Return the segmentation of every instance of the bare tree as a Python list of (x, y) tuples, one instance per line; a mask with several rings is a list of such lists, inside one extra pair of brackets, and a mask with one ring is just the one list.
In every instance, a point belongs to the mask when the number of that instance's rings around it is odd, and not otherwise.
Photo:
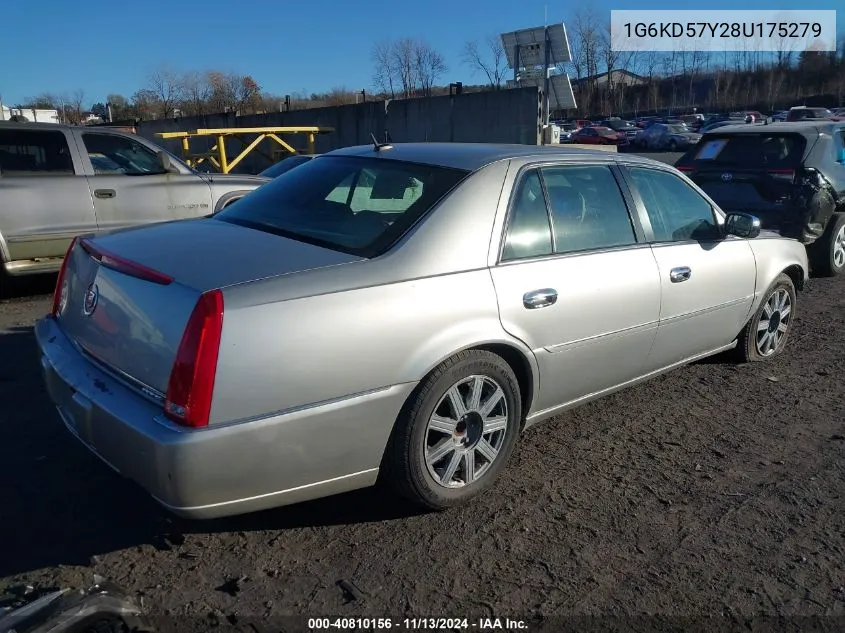
[(572, 63), (578, 82), (582, 102), (586, 111), (590, 111), (593, 106), (593, 100), (596, 92), (598, 69), (600, 53), (599, 48), (599, 21), (593, 9), (578, 9), (575, 13), (573, 22)]
[(632, 59), (633, 53), (629, 51), (620, 51), (615, 49), (610, 21), (606, 20), (598, 35), (598, 43), (599, 53), (603, 60), (607, 74), (607, 83), (608, 109), (616, 108), (621, 110), (624, 102), (625, 83), (624, 78), (617, 86), (614, 82), (614, 71), (627, 71)]
[(160, 112), (160, 107), (158, 103), (158, 97), (156, 93), (149, 89), (140, 89), (131, 98), (133, 108), (137, 117), (142, 120), (148, 120), (156, 118), (156, 112)]
[(426, 42), (422, 41), (416, 43), (414, 54), (415, 62), (415, 71), (419, 87), (422, 91), (424, 96), (431, 96), (433, 86), (441, 76), (447, 72), (447, 66), (444, 59), (440, 53), (435, 50)]
[(27, 98), (25, 102), (29, 108), (38, 109), (57, 109), (58, 98), (54, 94), (45, 92), (32, 97)]
[(500, 36), (492, 35), (485, 40), (484, 50), (477, 41), (468, 41), (465, 45), (463, 53), (463, 62), (474, 71), (483, 73), (486, 77), (489, 85), (494, 89), (501, 89), (508, 69), (505, 51)]
[(185, 107), (189, 115), (203, 115), (208, 113), (208, 102), (211, 96), (212, 91), (207, 74), (197, 71), (190, 71), (183, 76), (183, 80)]
[(166, 118), (172, 115), (174, 109), (177, 103), (181, 100), (184, 93), (184, 86), (181, 75), (173, 69), (166, 65), (162, 65), (150, 73), (149, 78), (150, 85), (149, 89), (156, 95), (162, 118)]
[(393, 66), (397, 75), (404, 99), (413, 97), (418, 85), (417, 62), (417, 44), (412, 38), (402, 38), (393, 45), (391, 53)]
[(396, 76), (393, 51), (394, 45), (392, 41), (388, 40), (383, 40), (374, 46), (372, 54), (372, 59), (375, 65), (375, 69), (373, 81), (377, 90), (391, 98), (395, 98)]
[(236, 107), (239, 112), (243, 112), (249, 110), (254, 113), (261, 105), (260, 100), (261, 88), (252, 76), (246, 75), (244, 76), (236, 76), (237, 80), (234, 87), (234, 92), (236, 100)]
[(221, 71), (213, 70), (207, 72), (207, 80), (210, 91), (210, 95), (208, 99), (209, 111), (212, 113), (222, 113), (231, 111), (236, 108), (237, 97), (236, 93), (237, 89), (236, 82), (232, 82), (232, 77)]
[(62, 105), (62, 117), (65, 122), (75, 125), (81, 124), (82, 119), (84, 99), (85, 94), (83, 89), (78, 89), (59, 97), (59, 101)]

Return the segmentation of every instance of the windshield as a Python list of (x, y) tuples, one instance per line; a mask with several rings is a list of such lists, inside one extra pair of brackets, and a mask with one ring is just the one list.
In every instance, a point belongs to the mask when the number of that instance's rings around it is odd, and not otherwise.
[(318, 157), (283, 174), (213, 217), (217, 219), (367, 258), (374, 257), (387, 248), (469, 173), (462, 170), (383, 159), (340, 156)]
[(599, 134), (600, 135), (606, 137), (615, 136), (616, 132), (614, 130), (604, 127), (600, 127), (602, 128), (595, 128)]
[(712, 165), (774, 168), (785, 168), (797, 166), (800, 162), (806, 145), (806, 139), (800, 134), (739, 134), (728, 136), (708, 138), (695, 153), (694, 161), (698, 163), (705, 162)]
[(311, 160), (312, 156), (298, 155), (288, 157), (259, 173), (259, 176), (270, 178), (275, 178), (288, 171)]
[(681, 124), (673, 124), (667, 126), (670, 133), (681, 134), (689, 133), (689, 129), (685, 125)]

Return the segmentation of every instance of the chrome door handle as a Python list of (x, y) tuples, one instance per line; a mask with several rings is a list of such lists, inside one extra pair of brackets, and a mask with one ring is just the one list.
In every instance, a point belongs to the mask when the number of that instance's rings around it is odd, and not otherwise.
[(688, 267), (678, 267), (671, 269), (670, 274), (670, 279), (672, 283), (677, 283), (685, 281), (691, 278), (691, 269)]
[(115, 190), (111, 189), (98, 189), (94, 191), (94, 196), (98, 198), (104, 199), (115, 198), (116, 194)]
[(535, 309), (550, 306), (556, 303), (558, 296), (556, 290), (548, 288), (528, 292), (523, 295), (523, 304), (526, 309)]

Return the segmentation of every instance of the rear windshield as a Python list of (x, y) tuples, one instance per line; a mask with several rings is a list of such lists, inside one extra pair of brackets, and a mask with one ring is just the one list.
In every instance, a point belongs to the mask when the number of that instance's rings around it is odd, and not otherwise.
[(268, 178), (274, 178), (296, 167), (309, 161), (313, 157), (299, 155), (297, 156), (290, 156), (275, 164), (260, 173), (259, 175)]
[(367, 258), (374, 257), (387, 248), (469, 173), (462, 170), (385, 159), (338, 156), (326, 156), (316, 158), (279, 176), (215, 215), (216, 219)]
[(761, 167), (772, 168), (797, 166), (801, 162), (806, 144), (806, 138), (797, 134), (764, 134), (742, 134), (726, 136), (713, 135), (706, 138), (692, 151), (692, 160), (701, 166), (708, 164), (723, 166)]

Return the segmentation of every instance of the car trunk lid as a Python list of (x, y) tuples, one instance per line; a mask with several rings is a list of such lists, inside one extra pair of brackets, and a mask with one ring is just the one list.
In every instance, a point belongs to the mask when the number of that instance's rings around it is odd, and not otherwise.
[(211, 219), (182, 221), (108, 234), (95, 239), (80, 240), (68, 253), (61, 277), (59, 320), (64, 331), (79, 349), (90, 358), (151, 398), (161, 400), (166, 392), (175, 357), (187, 323), (201, 295), (210, 290), (263, 278), (356, 261), (361, 258)]

